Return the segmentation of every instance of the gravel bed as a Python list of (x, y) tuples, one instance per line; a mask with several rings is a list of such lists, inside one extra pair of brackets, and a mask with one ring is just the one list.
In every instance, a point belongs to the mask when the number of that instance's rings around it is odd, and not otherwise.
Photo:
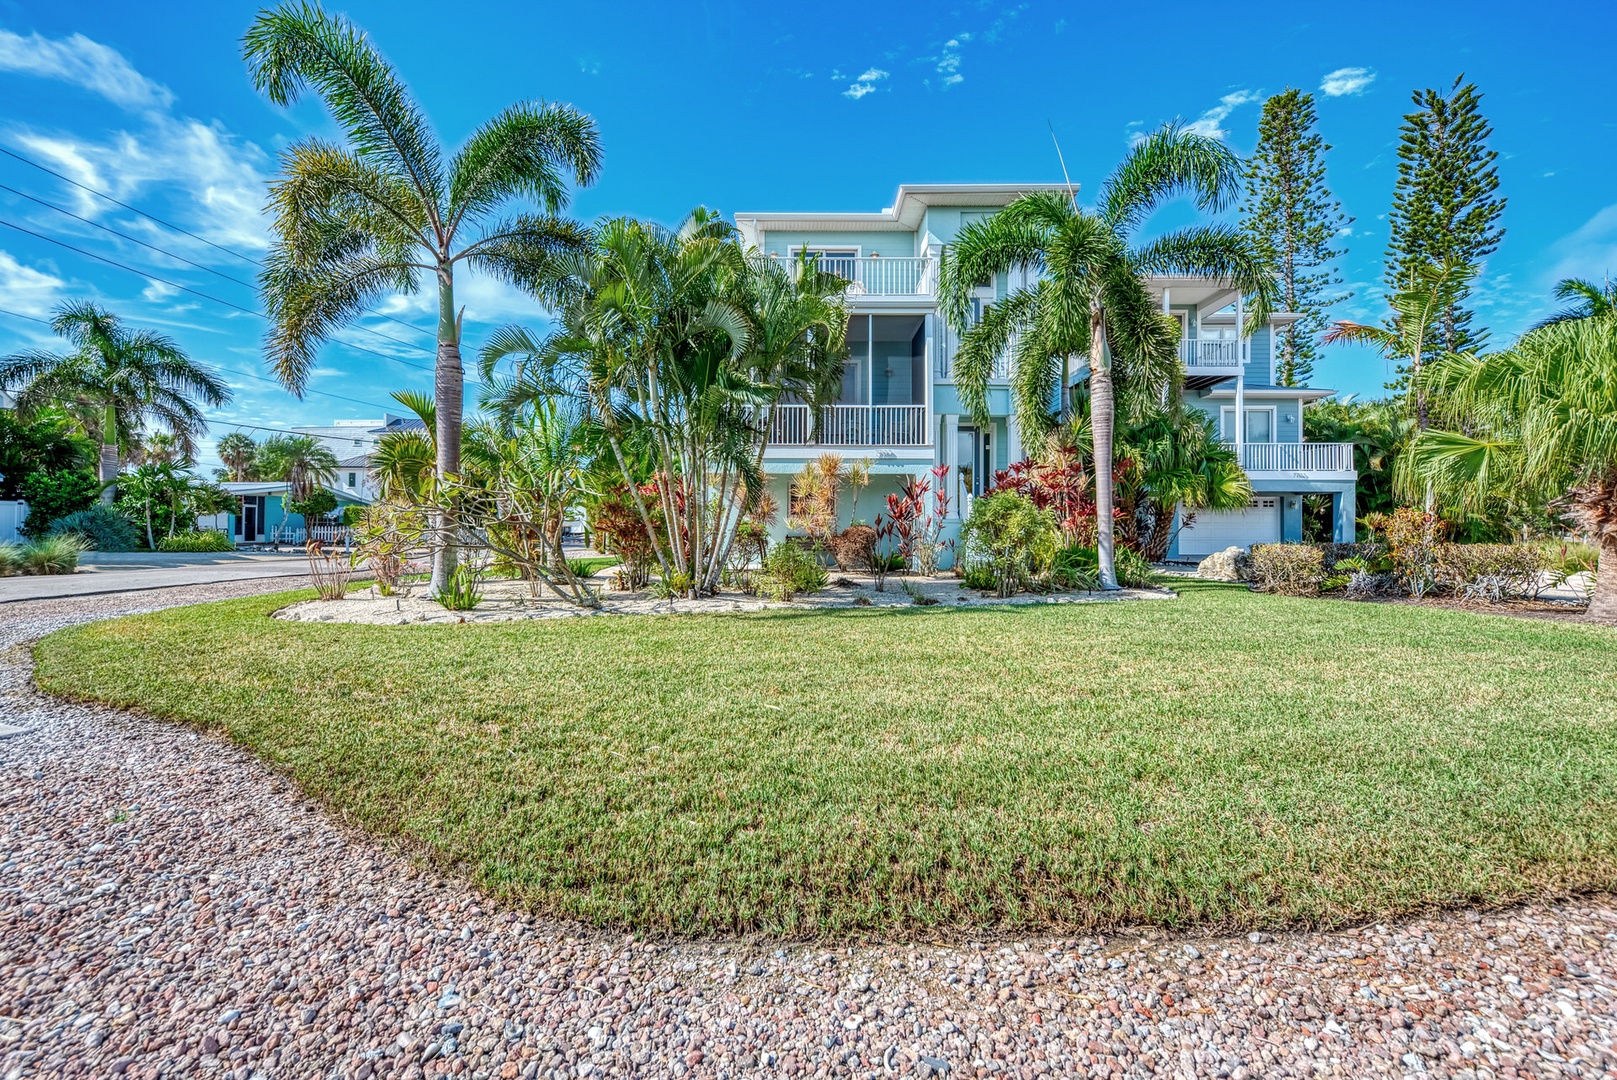
[(1227, 937), (1136, 932), (1097, 937), (867, 944), (649, 941), (581, 929), (494, 905), (453, 878), (347, 830), (244, 752), (203, 734), (115, 711), (45, 700), (30, 689), (24, 643), (60, 625), (113, 614), (289, 587), (284, 579), (0, 607), (0, 714), (27, 733), (0, 741), (0, 1077), (333, 1077), (836, 1076), (1617, 1077), (1617, 902), (1604, 896), (1492, 913), (1463, 912), (1338, 932)]

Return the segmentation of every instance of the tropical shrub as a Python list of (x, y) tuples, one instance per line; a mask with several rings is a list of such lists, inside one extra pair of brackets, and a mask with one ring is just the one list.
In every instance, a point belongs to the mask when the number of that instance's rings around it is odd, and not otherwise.
[(1249, 567), (1252, 578), (1252, 587), (1255, 591), (1294, 596), (1318, 596), (1327, 577), (1322, 550), (1315, 546), (1302, 544), (1279, 543), (1253, 545), (1250, 551)]
[(353, 528), (351, 562), (354, 567), (364, 563), (373, 573), (378, 592), (383, 596), (391, 596), (402, 589), (411, 554), (423, 545), (427, 528), (424, 512), (404, 503), (382, 500), (366, 508)]
[(1114, 562), (1117, 579), (1120, 585), (1127, 588), (1149, 588), (1155, 584), (1156, 576), (1147, 557), (1139, 551), (1132, 548), (1119, 546), (1114, 553)]
[(998, 591), (999, 580), (994, 571), (985, 565), (968, 565), (962, 567), (962, 584), (966, 588), (984, 592)]
[(452, 572), (445, 587), (435, 597), (442, 606), (451, 611), (467, 611), (475, 609), (483, 600), (483, 568), (470, 561), (459, 563)]
[(1549, 568), (1544, 552), (1538, 547), (1522, 544), (1468, 544), (1443, 543), (1432, 546), (1432, 575), (1435, 589), (1468, 602), (1498, 603), (1510, 597), (1535, 597), (1540, 590), (1544, 572)]
[(1052, 587), (1059, 590), (1072, 590), (1081, 589), (1092, 591), (1099, 587), (1098, 556), (1093, 546), (1070, 544), (1058, 549), (1051, 560), (1049, 578)]
[(18, 486), (18, 495), (29, 504), (28, 514), (20, 529), (21, 534), (31, 539), (38, 539), (47, 536), (51, 525), (58, 519), (87, 508), (95, 502), (102, 488), (100, 481), (89, 472), (72, 469), (39, 470), (22, 479)]
[(830, 553), (838, 568), (845, 571), (872, 566), (872, 560), (876, 558), (877, 532), (871, 525), (853, 524), (841, 532), (827, 536), (825, 546)]
[(300, 498), (289, 498), (284, 505), (289, 513), (302, 515), (307, 524), (323, 519), (337, 508), (338, 501), (334, 493), (323, 487), (316, 487)]
[(759, 592), (772, 600), (787, 602), (793, 600), (797, 595), (815, 593), (824, 588), (828, 582), (827, 570), (813, 552), (801, 545), (781, 544), (770, 551), (756, 580)]
[(87, 548), (103, 552), (126, 552), (135, 550), (139, 545), (140, 539), (133, 525), (113, 507), (97, 502), (83, 509), (57, 519), (50, 525), (49, 536), (70, 535), (79, 538)]
[(22, 572), (26, 574), (45, 575), (61, 575), (75, 573), (80, 557), (85, 550), (83, 543), (74, 536), (54, 536), (40, 539), (22, 546), (19, 552)]
[[(596, 498), (589, 508), (588, 519), (591, 530), (596, 534), (598, 550), (620, 557), (622, 563), (615, 577), (625, 591), (644, 589), (649, 580), (652, 567), (657, 564), (656, 546), (647, 531), (627, 486), (620, 483), (613, 486)], [(645, 484), (638, 492), (646, 501), (660, 542), (666, 544), (666, 530), (654, 487)]]
[(161, 552), (189, 552), (196, 553), (229, 552), (234, 550), (234, 544), (226, 534), (219, 530), (208, 529), (186, 531), (158, 539), (157, 550)]
[(1037, 559), (1053, 551), (1058, 539), (1057, 521), (1050, 511), (1038, 507), (1028, 498), (1010, 491), (1001, 491), (976, 500), (961, 535), (963, 557), (970, 566), (986, 566), (993, 573), (997, 594), (1007, 598), (1031, 580), (1038, 568)]
[(1417, 598), (1424, 595), (1436, 584), (1433, 574), (1434, 546), (1445, 537), (1447, 525), (1435, 514), (1412, 507), (1397, 507), (1391, 514), (1371, 514), (1365, 518), (1365, 524), (1375, 538), (1386, 545), (1391, 557), (1393, 570), (1409, 593)]
[(0, 576), (3, 576), (20, 573), (23, 567), (22, 546), (14, 543), (0, 543)]

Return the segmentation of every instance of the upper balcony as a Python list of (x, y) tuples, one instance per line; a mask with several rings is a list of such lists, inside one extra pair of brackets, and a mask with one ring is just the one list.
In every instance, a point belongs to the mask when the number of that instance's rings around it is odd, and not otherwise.
[(818, 265), (827, 272), (836, 274), (850, 281), (846, 294), (851, 298), (863, 297), (931, 298), (935, 295), (937, 283), (937, 260), (930, 257), (887, 257), (875, 255), (863, 256), (826, 253), (818, 256)]
[(1247, 442), (1238, 447), (1241, 468), (1248, 474), (1266, 478), (1281, 476), (1304, 478), (1318, 478), (1322, 473), (1337, 476), (1355, 473), (1354, 444), (1326, 442)]
[(1203, 387), (1241, 374), (1245, 351), (1245, 341), (1230, 339), (1186, 339), (1181, 340), (1179, 354), (1186, 371), (1186, 387), (1191, 388)]
[(776, 406), (770, 441), (770, 447), (795, 448), (814, 446), (828, 448), (929, 447), (927, 411), (925, 404), (879, 405), (828, 405), (818, 409), (818, 426), (814, 408), (806, 404), (782, 404)]

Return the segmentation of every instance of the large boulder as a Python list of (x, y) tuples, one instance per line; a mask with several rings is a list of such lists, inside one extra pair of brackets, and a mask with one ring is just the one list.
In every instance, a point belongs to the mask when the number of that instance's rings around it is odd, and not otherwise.
[(1247, 550), (1238, 546), (1232, 546), (1208, 556), (1197, 566), (1197, 576), (1205, 579), (1227, 581), (1244, 580), (1243, 572), (1247, 558)]

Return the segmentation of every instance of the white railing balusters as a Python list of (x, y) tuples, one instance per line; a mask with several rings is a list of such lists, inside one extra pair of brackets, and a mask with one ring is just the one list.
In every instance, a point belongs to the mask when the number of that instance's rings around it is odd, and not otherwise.
[(826, 406), (821, 409), (819, 439), (815, 438), (811, 407), (803, 404), (777, 405), (770, 444), (780, 446), (909, 446), (926, 445), (926, 405), (887, 405), (883, 406), (841, 405)]
[(1180, 357), (1187, 370), (1193, 373), (1200, 369), (1234, 370), (1241, 366), (1241, 342), (1236, 340), (1216, 339), (1184, 339), (1180, 345)]
[(1248, 472), (1354, 472), (1353, 443), (1303, 442), (1299, 443), (1247, 443), (1240, 446), (1241, 467)]
[(821, 269), (848, 279), (851, 293), (873, 295), (932, 295), (936, 286), (936, 260), (929, 257), (901, 257), (824, 255), (819, 257), (818, 264)]

